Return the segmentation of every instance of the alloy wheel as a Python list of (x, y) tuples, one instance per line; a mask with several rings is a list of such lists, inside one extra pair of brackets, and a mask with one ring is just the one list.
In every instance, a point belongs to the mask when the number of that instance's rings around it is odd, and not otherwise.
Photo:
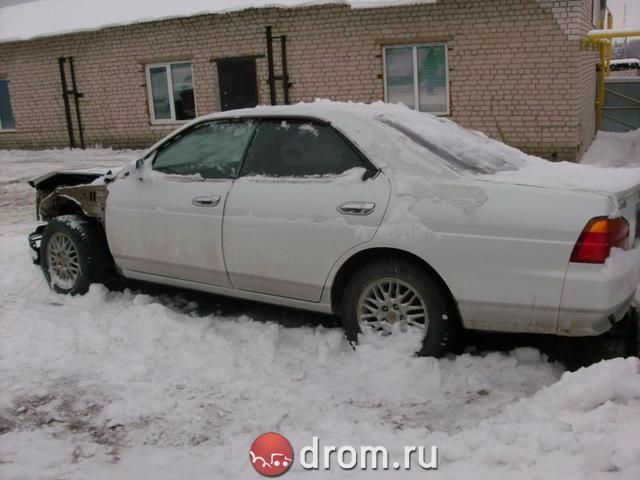
[(73, 288), (77, 281), (80, 274), (80, 265), (78, 252), (75, 245), (69, 236), (60, 232), (56, 232), (50, 238), (47, 247), (47, 262), (52, 283), (62, 289), (69, 290)]
[(388, 277), (374, 280), (367, 285), (358, 299), (357, 308), (358, 323), (362, 333), (379, 332), (385, 334), (391, 334), (394, 328), (398, 328), (402, 331), (406, 331), (410, 328), (419, 328), (426, 332), (429, 322), (426, 304), (421, 294), (410, 284), (397, 278)]

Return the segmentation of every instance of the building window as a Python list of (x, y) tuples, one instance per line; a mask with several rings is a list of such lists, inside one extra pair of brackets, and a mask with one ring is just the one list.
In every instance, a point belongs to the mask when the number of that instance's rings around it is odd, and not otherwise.
[(401, 103), (409, 107), (420, 111), (443, 115), (449, 114), (449, 96), (447, 50), (445, 44), (425, 44), (423, 45), (408, 45), (388, 47), (384, 47), (384, 56), (385, 101), (392, 103)]
[(172, 123), (186, 121), (196, 117), (192, 67), (190, 63), (169, 63), (148, 65), (146, 70), (150, 110), (152, 123)]
[(9, 81), (4, 79), (0, 79), (0, 130), (15, 130), (15, 121), (13, 115), (9, 93)]

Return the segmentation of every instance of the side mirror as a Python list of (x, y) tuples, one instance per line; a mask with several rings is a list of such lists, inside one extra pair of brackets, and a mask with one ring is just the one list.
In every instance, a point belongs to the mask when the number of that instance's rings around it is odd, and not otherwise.
[(111, 170), (110, 170), (102, 177), (105, 184), (108, 184), (114, 181), (115, 180), (115, 176), (113, 174)]
[(140, 158), (142, 159), (138, 159), (135, 163), (135, 174), (136, 178), (140, 181), (143, 181), (144, 175), (143, 176), (144, 164), (144, 159)]

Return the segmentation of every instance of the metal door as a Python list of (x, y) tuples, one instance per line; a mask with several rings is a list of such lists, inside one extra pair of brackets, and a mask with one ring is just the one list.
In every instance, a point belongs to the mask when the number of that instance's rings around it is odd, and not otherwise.
[(221, 111), (253, 107), (258, 104), (258, 94), (255, 58), (231, 58), (229, 59), (222, 59), (217, 61), (220, 96)]

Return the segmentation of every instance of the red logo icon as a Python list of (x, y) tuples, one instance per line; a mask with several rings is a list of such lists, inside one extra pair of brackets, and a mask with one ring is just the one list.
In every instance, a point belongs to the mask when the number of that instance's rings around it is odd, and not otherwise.
[(293, 461), (293, 449), (291, 443), (283, 436), (274, 432), (270, 432), (261, 435), (256, 438), (252, 444), (250, 450), (250, 460), (255, 470), (263, 476), (273, 477), (281, 475), (290, 469)]

